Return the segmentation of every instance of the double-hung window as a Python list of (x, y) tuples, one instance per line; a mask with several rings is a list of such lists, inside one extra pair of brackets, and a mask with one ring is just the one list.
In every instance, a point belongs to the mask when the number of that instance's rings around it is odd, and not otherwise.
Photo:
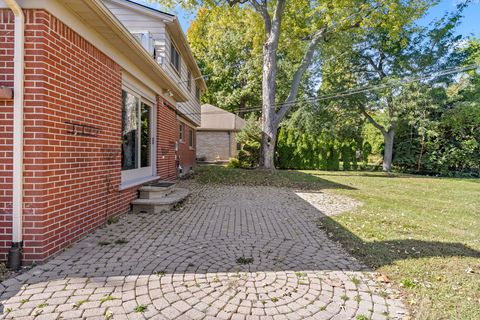
[(171, 43), (170, 48), (170, 54), (171, 64), (178, 73), (181, 74), (181, 59), (178, 51), (175, 47), (173, 43)]
[(201, 93), (199, 88), (196, 84), (195, 89), (195, 95), (198, 102), (200, 102), (200, 97)]
[(187, 87), (190, 93), (191, 90), (192, 84), (192, 75), (190, 71), (191, 70), (188, 70), (187, 77)]
[(128, 90), (122, 90), (122, 151), (121, 155), (122, 177), (122, 184), (155, 176), (154, 171), (154, 154), (153, 150), (155, 150), (153, 114), (154, 113), (153, 104), (132, 91)]

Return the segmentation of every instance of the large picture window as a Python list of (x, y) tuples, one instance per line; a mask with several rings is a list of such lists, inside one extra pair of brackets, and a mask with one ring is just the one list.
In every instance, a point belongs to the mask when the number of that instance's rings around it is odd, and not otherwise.
[(125, 174), (122, 173), (122, 179), (131, 180), (151, 176), (153, 175), (152, 164), (153, 129), (152, 122), (152, 117), (153, 110), (151, 105), (139, 96), (130, 91), (122, 90), (122, 150), (121, 159), (122, 169)]

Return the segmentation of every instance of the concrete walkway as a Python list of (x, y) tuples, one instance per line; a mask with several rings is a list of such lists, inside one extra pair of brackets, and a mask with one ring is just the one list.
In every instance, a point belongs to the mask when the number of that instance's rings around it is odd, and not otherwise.
[[(272, 319), (404, 319), (405, 310), (395, 291), (373, 281), (373, 274), (328, 238), (315, 224), (315, 220), (322, 216), (318, 201), (312, 206), (308, 200), (316, 195), (299, 195), (291, 190), (265, 187), (232, 187), (200, 186), (190, 182), (193, 193), (183, 206), (167, 214), (155, 215), (127, 215), (117, 223), (98, 230), (53, 259), (17, 277), (4, 282), (0, 287), (3, 318), (11, 319)], [(333, 205), (339, 200), (320, 194), (321, 198)]]

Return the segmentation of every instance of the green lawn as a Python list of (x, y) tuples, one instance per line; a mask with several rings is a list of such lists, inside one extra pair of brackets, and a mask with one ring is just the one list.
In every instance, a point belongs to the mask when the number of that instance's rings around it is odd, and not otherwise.
[(280, 171), (274, 173), (256, 170), (227, 169), (223, 167), (201, 166), (197, 172), (197, 180), (203, 183), (280, 186), (307, 189), (319, 189), (348, 196), (362, 201), (364, 205), (350, 212), (320, 221), (319, 226), (326, 229), (354, 255), (388, 277), (405, 295), (405, 300), (419, 319), (480, 319), (480, 179), (433, 178), (429, 177), (397, 174), (389, 176), (379, 172)]

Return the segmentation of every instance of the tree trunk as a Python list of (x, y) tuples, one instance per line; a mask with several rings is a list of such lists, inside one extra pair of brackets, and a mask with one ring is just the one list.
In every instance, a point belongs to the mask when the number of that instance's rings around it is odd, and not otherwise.
[(275, 170), (274, 160), (275, 156), (276, 134), (272, 133), (262, 132), (261, 148), (260, 159), (260, 168), (264, 169)]
[(276, 53), (276, 49), (278, 46), (278, 40), (269, 38), (265, 43), (263, 55), (262, 101), (263, 103), (262, 110), (262, 134), (260, 160), (260, 168), (275, 170), (274, 161), (274, 153), (276, 138), (277, 127), (275, 119), (276, 114), (275, 109), (276, 81), (277, 68)]
[(392, 168), (393, 152), (394, 134), (394, 130), (395, 129), (391, 128), (389, 130), (383, 133), (384, 139), (384, 148), (383, 167), (383, 171), (386, 172), (391, 172)]

